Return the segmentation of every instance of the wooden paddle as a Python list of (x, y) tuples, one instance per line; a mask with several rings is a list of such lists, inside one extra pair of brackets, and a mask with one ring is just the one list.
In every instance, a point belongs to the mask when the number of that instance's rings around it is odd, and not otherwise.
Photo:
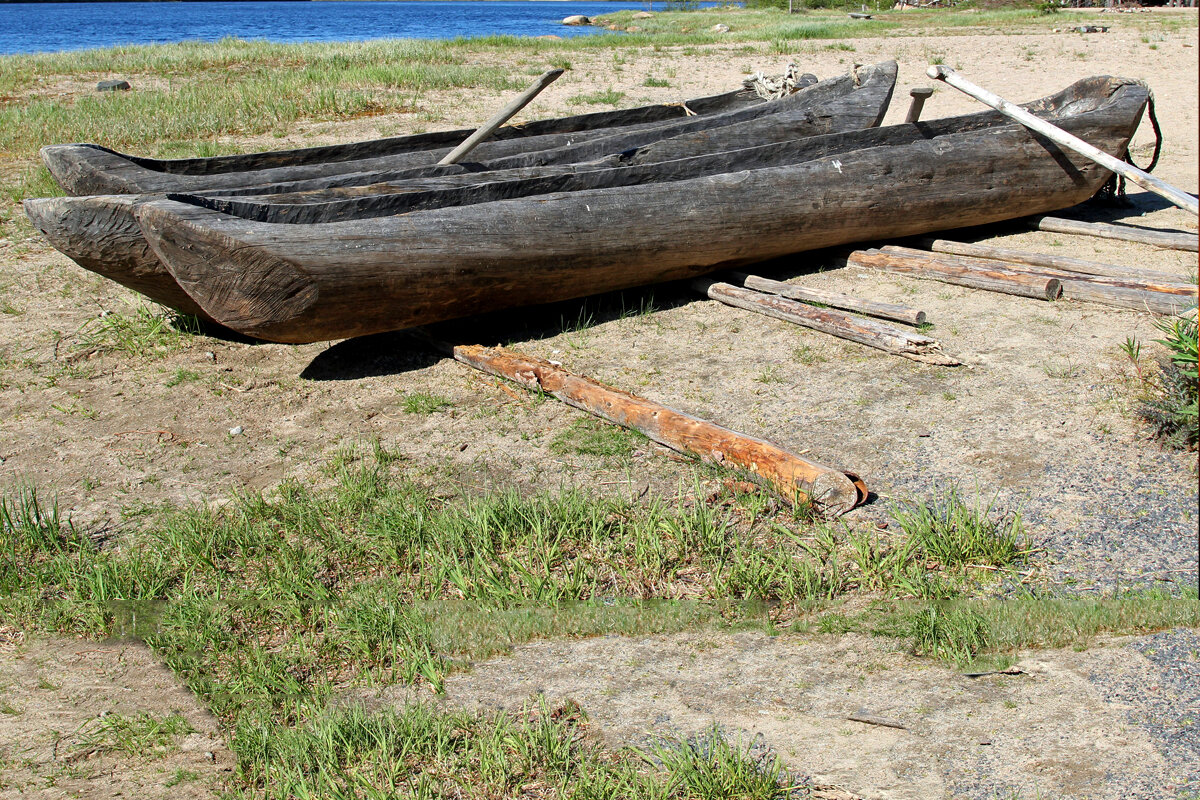
[(977, 99), (1008, 117), (1022, 124), (1057, 144), (1072, 150), (1094, 161), (1104, 167), (1165, 198), (1174, 204), (1200, 217), (1200, 205), (1196, 197), (1104, 152), (1071, 134), (959, 76), (953, 69), (943, 65), (933, 65), (926, 71), (929, 77), (942, 81)]
[(522, 109), (543, 90), (563, 74), (564, 69), (554, 69), (543, 74), (528, 88), (521, 95), (514, 99), (482, 126), (473, 133), (457, 147), (439, 161), (437, 165), (449, 165), (457, 163), (480, 143)]

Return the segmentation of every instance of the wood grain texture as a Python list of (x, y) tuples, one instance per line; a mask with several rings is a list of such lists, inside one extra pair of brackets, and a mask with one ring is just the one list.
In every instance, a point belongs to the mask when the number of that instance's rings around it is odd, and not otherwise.
[(547, 361), (501, 349), (488, 348), (477, 345), (458, 345), (449, 349), (456, 360), (481, 371), (512, 380), (530, 390), (547, 393), (570, 405), (620, 426), (637, 430), (656, 442), (679, 452), (694, 456), (705, 462), (743, 470), (788, 501), (809, 503), (821, 514), (832, 517), (844, 514), (866, 499), (867, 488), (855, 477), (830, 467), (806, 460), (770, 442), (735, 431), (568, 371)]
[[(47, 146), (41, 149), (42, 160), (64, 190), (73, 195), (135, 193), (172, 190), (171, 177), (199, 177), (308, 166), (313, 164), (357, 162), (391, 155), (449, 149), (471, 135), (469, 128), (386, 138), (355, 143), (204, 158), (160, 160), (128, 155), (92, 144), (68, 144)], [(705, 116), (763, 103), (752, 91), (740, 89), (716, 95), (684, 101), (540, 120), (501, 128), (493, 134), (495, 139), (504, 141), (589, 131), (617, 126), (652, 125), (685, 118), (689, 111)]]
[(1047, 267), (1073, 273), (1105, 277), (1129, 278), (1152, 281), (1169, 282), (1176, 278), (1170, 273), (1136, 267), (1130, 267), (1067, 257), (1008, 248), (938, 239), (925, 238), (919, 241), (921, 246), (935, 252), (1003, 261), (1008, 263)]
[(852, 252), (846, 259), (847, 266), (870, 268), (982, 290), (1041, 300), (1055, 300), (1062, 294), (1061, 280), (1025, 273), (996, 266), (964, 264), (950, 259), (921, 255), (910, 255), (872, 250)]
[(762, 314), (913, 360), (945, 366), (960, 365), (960, 361), (940, 351), (940, 346), (934, 339), (909, 332), (881, 322), (854, 316), (833, 310), (821, 309), (787, 298), (759, 292), (706, 278), (692, 282), (693, 288), (710, 298), (728, 305)]
[[(671, 182), (555, 193), (364, 219), (304, 225), (259, 223), (172, 200), (150, 202), (134, 210), (148, 242), (186, 292), (220, 323), (251, 336), (289, 343), (360, 335), (509, 307), (538, 304), (662, 281), (694, 277), (714, 270), (811, 249), (989, 223), (1073, 205), (1093, 195), (1109, 174), (1085, 158), (1080, 163), (1019, 125), (1006, 124), (915, 141), (902, 146), (857, 148), (854, 134), (822, 136), (825, 156), (800, 163), (717, 174)], [(1104, 94), (1078, 99), (1092, 108), (1060, 122), (1115, 152), (1123, 152), (1147, 100), (1144, 87), (1112, 78), (1087, 83)], [(846, 152), (835, 152), (837, 141), (850, 142)]]
[(844, 294), (786, 283), (744, 273), (736, 272), (731, 274), (732, 279), (750, 289), (808, 303), (815, 303), (836, 308), (851, 310), (877, 317), (899, 321), (911, 325), (920, 325), (926, 322), (925, 312), (899, 305), (869, 300)]
[[(571, 162), (622, 151), (670, 137), (700, 132), (707, 128), (749, 123), (761, 117), (783, 115), (781, 125), (795, 124), (816, 104), (824, 104), (849, 93), (862, 98), (875, 97), (871, 118), (883, 116), (877, 109), (881, 98), (884, 109), (895, 81), (895, 62), (861, 68), (862, 76), (846, 75), (820, 82), (781, 99), (663, 122), (643, 123), (516, 138), (505, 138), (481, 143), (474, 153), (478, 158), (495, 162), (496, 168)], [(437, 166), (436, 162), (450, 151), (449, 147), (374, 155), (347, 160), (327, 161), (214, 174), (191, 175), (157, 172), (147, 169), (142, 163), (100, 148), (81, 146), (69, 152), (64, 149), (42, 155), (49, 167), (52, 157), (59, 164), (69, 157), (73, 159), (70, 172), (59, 181), (65, 186), (70, 182), (72, 194), (187, 192), (306, 180), (354, 173), (422, 167), (437, 175), (462, 165)]]
[(1030, 225), (1037, 230), (1075, 235), (1083, 235), (1146, 244), (1163, 248), (1194, 252), (1198, 252), (1198, 238), (1196, 233), (1158, 231), (1140, 228), (1133, 226), (1104, 223), (1093, 223), (1047, 216), (1031, 220)]
[[(435, 177), (411, 178), (386, 184), (275, 195), (240, 197), (234, 195), (186, 196), (187, 201), (259, 221), (303, 224), (355, 219), (549, 193), (674, 180), (773, 164), (788, 156), (793, 141), (768, 148), (708, 152), (715, 143), (736, 146), (745, 138), (755, 139), (760, 118), (734, 127), (728, 138), (695, 138), (671, 146), (672, 157), (692, 153), (695, 157), (664, 162), (653, 160), (654, 142), (633, 151), (586, 164), (558, 164), (497, 170), (469, 171)], [(102, 195), (28, 202), (26, 208), (56, 248), (81, 265), (170, 306), (193, 313), (197, 308), (145, 243), (133, 214), (135, 207), (163, 195)], [(792, 106), (821, 121), (821, 128), (838, 131), (875, 121), (884, 111), (895, 72), (889, 67), (868, 72), (876, 79), (856, 88), (850, 79), (837, 80)], [(100, 229), (121, 233), (108, 237), (102, 250), (92, 240)], [(846, 94), (854, 95), (853, 114), (840, 101)]]

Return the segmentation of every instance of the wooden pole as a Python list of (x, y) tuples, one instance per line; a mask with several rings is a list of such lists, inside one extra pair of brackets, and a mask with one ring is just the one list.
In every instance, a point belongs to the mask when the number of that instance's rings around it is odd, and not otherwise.
[(951, 68), (944, 65), (932, 65), (927, 71), (929, 77), (943, 81), (1047, 138), (1057, 144), (1072, 150), (1094, 161), (1102, 166), (1167, 199), (1171, 202), (1195, 215), (1200, 216), (1200, 204), (1196, 197), (1151, 175), (1140, 169), (1098, 149), (1098, 148), (961, 77)]
[(765, 294), (709, 279), (698, 279), (692, 283), (694, 289), (719, 302), (803, 326), (913, 360), (945, 366), (956, 366), (962, 362), (940, 351), (940, 345), (933, 339), (911, 333), (887, 324), (830, 310), (817, 308), (791, 299)]
[[(1061, 282), (1063, 299), (1086, 301), (1117, 307), (1163, 314), (1176, 314), (1196, 304), (1196, 285), (1178, 282), (1164, 283), (1120, 277), (1108, 277), (1070, 273), (1050, 268), (1003, 262), (963, 256), (944, 255), (938, 259), (970, 268), (1004, 269), (1040, 277), (1057, 279)], [(882, 249), (882, 253), (917, 258), (929, 257), (925, 251), (890, 246)]]
[(855, 311), (872, 316), (899, 321), (916, 326), (926, 322), (926, 312), (897, 305), (862, 299), (840, 293), (804, 287), (738, 272), (733, 272), (730, 277), (750, 289), (809, 303), (817, 303), (827, 306)]
[(563, 74), (564, 69), (554, 69), (543, 74), (528, 88), (521, 95), (514, 99), (458, 146), (439, 161), (437, 165), (451, 165), (459, 162), (474, 148), (528, 104), (531, 100)]
[(925, 102), (932, 94), (934, 90), (930, 87), (917, 87), (910, 91), (911, 102), (905, 118), (905, 123), (913, 123), (918, 122)]
[(1153, 281), (1170, 282), (1179, 278), (1166, 272), (1114, 265), (1086, 260), (1007, 248), (938, 239), (922, 239), (919, 243), (930, 250), (936, 252), (1047, 267), (1077, 274)]
[(1159, 231), (1139, 228), (1132, 226), (1103, 223), (1092, 223), (1055, 217), (1045, 216), (1031, 220), (1033, 229), (1042, 231), (1087, 236), (1140, 243), (1170, 249), (1194, 252), (1198, 252), (1198, 236), (1194, 233)]
[(790, 502), (807, 502), (827, 517), (842, 515), (867, 499), (867, 487), (855, 476), (802, 458), (764, 440), (743, 434), (579, 375), (544, 360), (500, 349), (432, 341), (433, 346), (467, 366), (514, 381), (529, 390), (544, 392), (572, 406), (623, 427), (637, 430), (664, 446), (714, 464), (745, 470)]
[(847, 265), (878, 269), (978, 289), (1042, 300), (1054, 300), (1062, 294), (1061, 281), (997, 267), (989, 268), (967, 266), (939, 258), (909, 256), (872, 250), (852, 252), (846, 261)]

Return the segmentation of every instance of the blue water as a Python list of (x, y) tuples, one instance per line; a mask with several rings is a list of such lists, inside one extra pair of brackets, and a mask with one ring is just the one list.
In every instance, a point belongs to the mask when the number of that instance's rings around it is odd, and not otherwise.
[[(0, 54), (69, 50), (129, 44), (167, 43), (188, 40), (213, 41), (227, 36), (283, 42), (360, 40), (382, 38), (449, 38), (495, 34), (534, 36), (553, 34), (565, 37), (593, 34), (602, 28), (561, 26), (562, 18), (575, 14), (593, 16), (623, 9), (648, 9), (648, 2), (596, 2), (512, 0), (412, 2), (379, 0), (372, 2), (258, 2), (247, 0), (240, 2), (156, 2), (0, 3)], [(661, 10), (665, 4), (660, 2), (652, 10)]]

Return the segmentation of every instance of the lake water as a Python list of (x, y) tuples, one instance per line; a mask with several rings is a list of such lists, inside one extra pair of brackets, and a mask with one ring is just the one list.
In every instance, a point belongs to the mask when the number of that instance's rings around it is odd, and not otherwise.
[[(164, 2), (0, 3), (0, 54), (69, 50), (129, 44), (167, 43), (188, 40), (214, 41), (226, 36), (282, 42), (363, 40), (381, 38), (448, 38), (503, 34), (534, 36), (553, 34), (565, 37), (594, 34), (600, 28), (562, 26), (561, 19), (574, 14), (593, 16), (622, 9), (649, 9), (647, 2), (595, 2), (514, 0), (409, 2), (343, 0), (339, 2), (245, 2)], [(653, 3), (653, 10), (662, 10), (666, 3)]]

